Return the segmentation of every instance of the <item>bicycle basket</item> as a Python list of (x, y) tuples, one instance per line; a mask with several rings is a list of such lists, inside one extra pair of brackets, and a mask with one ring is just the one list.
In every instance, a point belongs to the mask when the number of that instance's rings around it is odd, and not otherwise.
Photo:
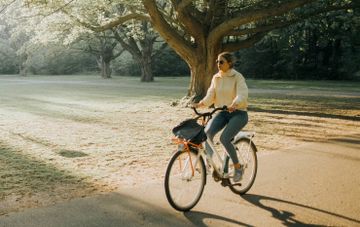
[(187, 119), (175, 127), (174, 127), (172, 131), (174, 135), (187, 140), (191, 140), (189, 141), (196, 144), (199, 144), (207, 139), (207, 137), (204, 131), (204, 127), (197, 123), (198, 122), (194, 119)]

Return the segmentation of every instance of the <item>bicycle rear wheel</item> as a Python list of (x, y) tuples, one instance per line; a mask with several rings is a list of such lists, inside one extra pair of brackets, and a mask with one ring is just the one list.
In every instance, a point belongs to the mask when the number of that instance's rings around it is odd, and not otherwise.
[[(243, 175), (242, 180), (238, 182), (233, 182), (233, 178), (229, 178), (229, 186), (232, 192), (236, 193), (241, 195), (246, 193), (252, 186), (255, 180), (257, 172), (257, 158), (255, 145), (252, 143), (251, 145), (249, 139), (244, 138), (237, 141), (234, 145), (236, 149), (239, 161), (239, 162), (243, 167)], [(234, 166), (230, 158), (229, 171), (230, 175), (233, 175), (234, 170)]]
[(204, 162), (201, 156), (197, 156), (197, 152), (193, 151), (189, 152), (179, 151), (173, 155), (168, 165), (165, 176), (165, 191), (167, 199), (171, 206), (175, 209), (181, 211), (188, 211), (194, 207), (198, 202), (201, 198), (206, 180), (206, 171)]

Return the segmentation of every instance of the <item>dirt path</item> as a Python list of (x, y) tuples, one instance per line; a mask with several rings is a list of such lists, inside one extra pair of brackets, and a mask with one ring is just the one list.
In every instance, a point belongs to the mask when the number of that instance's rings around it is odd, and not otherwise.
[(202, 198), (192, 211), (185, 213), (178, 212), (171, 208), (166, 199), (161, 181), (146, 184), (146, 187), (135, 186), (131, 188), (82, 199), (78, 199), (38, 209), (30, 209), (0, 217), (0, 226), (35, 226), (133, 226), (267, 226), (301, 226), (305, 225), (322, 226), (360, 226), (360, 206), (358, 202), (360, 198), (359, 144), (360, 135), (353, 137), (339, 138), (322, 143), (310, 143), (295, 148), (268, 153), (260, 153), (258, 174), (254, 185), (247, 195), (240, 197), (211, 180), (210, 175)]

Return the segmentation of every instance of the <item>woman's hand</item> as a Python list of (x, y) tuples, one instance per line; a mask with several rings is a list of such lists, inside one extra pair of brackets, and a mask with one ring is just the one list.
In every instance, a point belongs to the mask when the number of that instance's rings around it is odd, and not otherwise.
[(235, 105), (232, 105), (228, 107), (228, 110), (230, 113), (236, 110), (236, 109)]

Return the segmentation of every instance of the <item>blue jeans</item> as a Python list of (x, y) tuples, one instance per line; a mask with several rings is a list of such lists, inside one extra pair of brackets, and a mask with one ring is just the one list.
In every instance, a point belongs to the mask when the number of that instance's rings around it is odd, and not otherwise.
[[(223, 111), (219, 112), (208, 124), (205, 129), (205, 132), (209, 140), (213, 142), (214, 135), (224, 128), (224, 129), (220, 137), (220, 142), (225, 148), (228, 154), (232, 160), (234, 164), (239, 163), (235, 148), (231, 141), (240, 130), (247, 124), (248, 120), (248, 115), (246, 111), (237, 110), (233, 112)], [(205, 146), (209, 156), (213, 156), (213, 151), (206, 141)]]

